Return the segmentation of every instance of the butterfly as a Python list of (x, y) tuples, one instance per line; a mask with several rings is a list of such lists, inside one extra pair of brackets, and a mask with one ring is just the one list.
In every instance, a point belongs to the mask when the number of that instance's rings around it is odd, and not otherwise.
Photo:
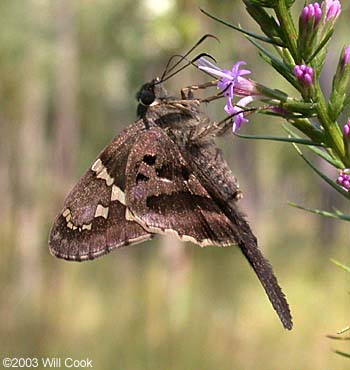
[(284, 327), (291, 330), (293, 324), (288, 304), (269, 263), (258, 248), (257, 240), (245, 218), (238, 208), (237, 203), (242, 194), (237, 181), (213, 140), (227, 131), (227, 126), (214, 123), (200, 110), (201, 100), (193, 98), (191, 93), (178, 99), (168, 97), (159, 78), (143, 85), (137, 95), (139, 103), (137, 111), (139, 118), (113, 139), (98, 156), (67, 197), (62, 210), (54, 221), (49, 238), (49, 249), (54, 256), (72, 261), (92, 260), (121, 247), (146, 241), (158, 234), (171, 234), (183, 241), (188, 241), (201, 246), (238, 246), (257, 275)]

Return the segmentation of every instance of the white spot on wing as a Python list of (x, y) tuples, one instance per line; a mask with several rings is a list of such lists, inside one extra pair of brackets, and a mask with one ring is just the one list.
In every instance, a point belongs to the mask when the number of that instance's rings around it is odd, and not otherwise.
[(68, 222), (69, 224), (72, 217), (71, 212), (69, 208), (67, 208), (62, 214), (62, 215), (66, 220), (67, 224)]
[[(80, 232), (83, 230), (91, 230), (92, 226), (92, 223), (88, 224), (83, 224), (82, 227), (78, 227), (71, 221), (72, 217), (72, 214), (69, 208), (67, 208), (62, 214), (62, 215), (65, 219), (67, 224), (66, 226), (70, 229), (73, 230), (77, 230)], [(108, 214), (108, 207), (107, 209), (107, 216)]]
[(82, 230), (91, 230), (92, 226), (92, 223), (86, 225), (84, 224), (83, 223)]
[(112, 186), (111, 201), (115, 201), (116, 200), (120, 202), (121, 204), (125, 205), (125, 194), (118, 186), (114, 185)]
[(62, 214), (64, 218), (65, 217), (66, 218), (69, 214), (70, 216), (71, 211), (70, 213), (70, 209), (67, 208)]
[(92, 171), (96, 172), (100, 172), (104, 167), (104, 166), (101, 160), (99, 159), (97, 159), (94, 163), (91, 168)]
[(107, 171), (107, 168), (105, 167), (100, 159), (97, 159), (92, 166), (91, 169), (93, 171), (97, 174), (97, 178), (100, 178), (106, 181), (107, 186), (111, 186), (112, 185), (114, 181), (113, 177), (110, 176)]
[(107, 207), (105, 207), (100, 204), (98, 204), (95, 212), (95, 216), (93, 217), (104, 217), (106, 220), (108, 216), (109, 208)]
[(172, 183), (172, 181), (166, 178), (160, 178), (161, 181), (168, 183)]
[(104, 167), (102, 171), (98, 173), (97, 178), (100, 178), (106, 181), (107, 186), (111, 186), (113, 184), (114, 180), (108, 173), (106, 168)]

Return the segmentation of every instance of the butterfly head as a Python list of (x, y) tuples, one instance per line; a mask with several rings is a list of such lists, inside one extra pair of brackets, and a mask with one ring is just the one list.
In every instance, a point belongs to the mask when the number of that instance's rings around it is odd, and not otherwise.
[(158, 104), (159, 101), (167, 97), (167, 93), (161, 84), (161, 81), (158, 77), (149, 82), (144, 84), (136, 94), (136, 98), (139, 103), (137, 110), (137, 115), (142, 118), (148, 107), (152, 105)]

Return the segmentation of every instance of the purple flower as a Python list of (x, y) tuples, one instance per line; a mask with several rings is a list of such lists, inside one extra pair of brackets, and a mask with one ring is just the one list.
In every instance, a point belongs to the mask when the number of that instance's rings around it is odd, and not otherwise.
[(243, 108), (248, 104), (254, 100), (254, 98), (250, 96), (247, 96), (239, 100), (235, 106), (233, 106), (232, 101), (231, 99), (228, 99), (226, 104), (224, 108), (225, 112), (232, 116), (233, 122), (232, 131), (234, 132), (240, 128), (242, 124), (242, 123), (246, 123), (250, 121), (244, 117), (244, 109), (241, 108)]
[(326, 21), (328, 21), (331, 19), (336, 20), (339, 15), (341, 11), (341, 5), (339, 1), (340, 0), (325, 0), (325, 5)]
[(312, 85), (313, 81), (314, 73), (313, 68), (305, 65), (296, 65), (293, 69), (294, 74), (296, 77), (303, 85), (308, 86)]
[(303, 23), (305, 25), (310, 22), (312, 22), (314, 27), (316, 27), (320, 20), (322, 16), (322, 10), (318, 2), (310, 4), (309, 4), (304, 7), (302, 11), (300, 16)]
[[(244, 76), (251, 73), (251, 71), (244, 69), (239, 70), (242, 65), (247, 64), (243, 61), (239, 61), (233, 65), (232, 70), (222, 69), (210, 62), (204, 58), (200, 58), (198, 62), (199, 69), (203, 70), (220, 78), (217, 84), (217, 88), (222, 90), (223, 94), (227, 99), (224, 109), (226, 113), (233, 116), (233, 131), (239, 129), (242, 124), (249, 121), (244, 116), (244, 109), (241, 109), (255, 99), (252, 97), (261, 95), (257, 88), (257, 84), (253, 81), (241, 76)], [(233, 105), (232, 100), (236, 96), (244, 98), (239, 100), (236, 105)]]
[(349, 191), (350, 187), (350, 169), (344, 168), (346, 169), (341, 170), (340, 174), (339, 174), (336, 182), (346, 190)]
[(254, 95), (260, 95), (256, 88), (256, 84), (252, 81), (246, 78), (242, 77), (243, 76), (251, 73), (251, 71), (244, 69), (240, 70), (241, 65), (247, 64), (243, 61), (239, 61), (233, 65), (232, 70), (222, 69), (210, 62), (204, 58), (200, 58), (198, 62), (199, 69), (203, 70), (220, 78), (217, 84), (217, 88), (222, 90), (225, 96), (231, 97), (231, 98), (235, 95), (241, 96)]
[(350, 120), (349, 118), (347, 122), (343, 127), (343, 132), (344, 138), (349, 139), (350, 127)]

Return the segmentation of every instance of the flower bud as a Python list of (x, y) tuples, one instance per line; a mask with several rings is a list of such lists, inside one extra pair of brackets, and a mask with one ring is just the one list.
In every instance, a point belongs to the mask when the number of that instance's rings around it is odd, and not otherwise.
[[(341, 11), (341, 5), (339, 0), (324, 0), (320, 6), (317, 2), (306, 5), (301, 12), (299, 19), (299, 27), (298, 46), (301, 58), (308, 63), (317, 57), (318, 61), (318, 64), (313, 64), (317, 71), (320, 71), (324, 62), (327, 45), (333, 32), (335, 23)], [(320, 51), (319, 48), (320, 44), (324, 45)]]
[(335, 121), (343, 110), (345, 101), (349, 86), (350, 74), (350, 46), (348, 46), (343, 48), (338, 63), (337, 69), (335, 74), (333, 78), (332, 89), (330, 96), (329, 103), (329, 113), (331, 118)]
[(322, 11), (319, 4), (317, 3), (313, 3), (305, 6), (302, 11), (300, 17), (302, 23), (304, 27), (307, 27), (307, 23), (311, 23), (312, 27), (316, 27), (320, 20), (322, 15)]
[(326, 21), (335, 21), (338, 17), (341, 11), (341, 5), (339, 1), (340, 0), (325, 0), (324, 3), (325, 7), (325, 11), (326, 17), (325, 16)]
[(338, 176), (336, 181), (338, 185), (342, 186), (345, 190), (349, 191), (350, 187), (350, 169), (344, 168), (346, 169), (341, 170), (340, 174)]
[(350, 139), (349, 138), (350, 130), (350, 120), (349, 118), (347, 122), (343, 127), (343, 135), (346, 140)]
[(295, 76), (298, 80), (300, 82), (305, 86), (311, 86), (313, 83), (314, 72), (312, 67), (304, 65), (296, 65), (293, 69), (294, 74)]

